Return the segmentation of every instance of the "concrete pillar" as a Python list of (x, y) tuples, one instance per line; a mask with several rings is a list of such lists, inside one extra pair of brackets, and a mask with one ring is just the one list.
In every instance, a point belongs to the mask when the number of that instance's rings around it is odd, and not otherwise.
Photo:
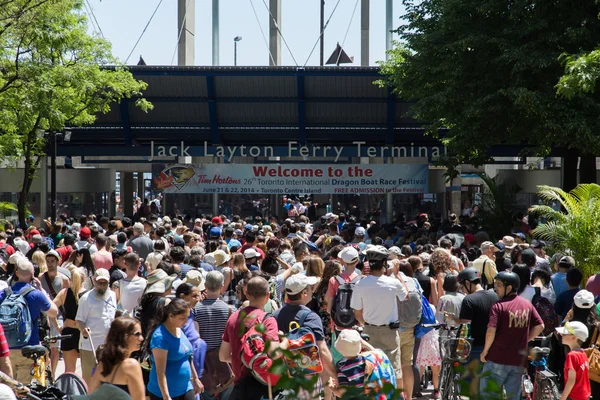
[(393, 37), (392, 30), (394, 29), (393, 24), (393, 0), (386, 0), (386, 56), (386, 60), (389, 60), (389, 55), (387, 52), (392, 49), (392, 43)]
[(124, 216), (129, 216), (133, 215), (133, 199), (134, 187), (133, 172), (120, 172), (120, 179), (121, 182), (120, 187), (120, 200), (122, 207)]
[(108, 217), (110, 218), (115, 216), (116, 214), (116, 200), (115, 196), (116, 186), (116, 172), (113, 168), (110, 171), (110, 189), (108, 195)]
[(43, 219), (48, 218), (48, 166), (47, 157), (42, 157), (42, 160), (40, 162), (40, 168), (39, 172), (40, 176), (40, 218)]
[[(279, 34), (279, 30), (281, 30), (281, 0), (269, 0), (270, 13), (269, 18), (269, 46), (272, 57), (269, 58), (269, 65), (271, 66), (275, 65), (277, 66), (281, 65), (281, 37)], [(272, 64), (274, 60), (275, 64)]]
[(219, 52), (220, 48), (219, 43), (219, 0), (212, 0), (212, 65), (216, 66), (220, 65), (219, 56)]
[(195, 0), (191, 1), (185, 0), (178, 0), (178, 15), (177, 34), (179, 38), (178, 47), (178, 66), (184, 66), (189, 65), (191, 66), (195, 65), (195, 53), (194, 49), (195, 43)]
[(369, 42), (370, 20), (370, 0), (361, 0), (361, 66), (369, 66)]

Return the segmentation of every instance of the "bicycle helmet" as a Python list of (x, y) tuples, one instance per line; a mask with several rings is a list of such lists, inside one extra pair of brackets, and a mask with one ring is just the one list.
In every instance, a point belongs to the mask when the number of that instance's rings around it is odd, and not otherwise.
[(504, 271), (497, 274), (494, 279), (502, 282), (504, 286), (512, 286), (512, 292), (517, 292), (520, 287), (521, 282), (519, 277), (516, 273)]
[(374, 261), (387, 261), (389, 253), (388, 248), (387, 250), (384, 246), (378, 245), (372, 247), (367, 250), (367, 259), (369, 262)]
[(458, 273), (457, 282), (461, 283), (468, 282), (466, 281), (472, 282), (476, 280), (481, 279), (481, 275), (475, 268), (471, 267), (467, 268)]

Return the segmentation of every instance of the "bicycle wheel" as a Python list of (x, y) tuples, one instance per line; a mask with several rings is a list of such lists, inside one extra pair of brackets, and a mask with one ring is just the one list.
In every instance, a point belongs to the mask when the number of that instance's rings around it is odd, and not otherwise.
[(460, 377), (456, 374), (455, 373), (453, 381), (451, 383), (452, 392), (452, 396), (451, 399), (454, 400), (461, 400), (461, 386), (459, 382)]
[(452, 379), (453, 381), (453, 375), (452, 364), (448, 362), (444, 362), (442, 366), (440, 374), (439, 385), (440, 394), (442, 399), (451, 399), (450, 396), (453, 384)]

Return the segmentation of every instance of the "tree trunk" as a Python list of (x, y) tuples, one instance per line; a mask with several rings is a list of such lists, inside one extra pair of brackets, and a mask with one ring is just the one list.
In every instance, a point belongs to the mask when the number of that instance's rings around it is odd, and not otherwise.
[(563, 153), (562, 164), (562, 189), (567, 192), (569, 192), (577, 186), (577, 169), (579, 157), (579, 151), (575, 149), (565, 149)]
[(32, 160), (31, 157), (26, 157), (25, 160), (24, 176), (22, 186), (19, 197), (17, 207), (18, 205), (18, 218), (20, 227), (24, 230), (27, 228), (26, 217), (25, 215), (27, 206), (27, 198), (29, 194), (33, 181), (36, 172), (39, 166), (40, 157), (35, 157), (35, 160)]
[(579, 175), (579, 179), (580, 183), (597, 183), (596, 172), (596, 156), (588, 154), (582, 154), (580, 160)]

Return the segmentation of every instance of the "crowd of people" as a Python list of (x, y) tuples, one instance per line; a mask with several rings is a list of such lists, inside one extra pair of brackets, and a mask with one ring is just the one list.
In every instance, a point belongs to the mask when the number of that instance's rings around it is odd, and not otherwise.
[[(517, 231), (495, 242), (482, 229), (461, 227), (456, 217), (432, 222), (426, 214), (383, 226), (374, 221), (329, 213), (313, 221), (299, 212), (285, 219), (230, 216), (202, 216), (196, 219), (151, 214), (146, 218), (108, 218), (91, 215), (76, 219), (61, 215), (58, 221), (23, 229), (7, 224), (0, 233), (0, 322), (0, 371), (26, 384), (30, 380), (31, 360), (20, 355), (24, 345), (39, 345), (42, 335), (72, 335), (53, 346), (49, 355), (54, 372), (62, 356), (65, 372), (75, 372), (79, 361), (82, 375), (92, 393), (107, 387), (118, 388), (135, 400), (152, 400), (308, 398), (357, 398), (371, 394), (384, 395), (394, 386), (407, 399), (423, 397), (422, 376), (428, 370), (432, 371), (433, 398), (440, 398), (439, 375), (443, 357), (436, 328), (423, 328), (423, 320), (454, 326), (468, 325), (472, 346), (470, 357), (484, 373), (479, 387), (485, 397), (489, 379), (503, 387), (508, 399), (520, 399), (528, 352), (539, 336), (549, 336), (552, 349), (548, 367), (559, 376), (563, 400), (600, 399), (600, 384), (590, 380), (585, 349), (595, 344), (598, 328), (600, 275), (592, 276), (581, 290), (583, 275), (569, 255), (546, 256), (543, 243)], [(31, 328), (27, 336), (17, 336), (1, 313), (3, 306), (13, 306), (19, 296), (26, 300)], [(313, 386), (282, 390), (280, 380), (299, 375)], [(272, 368), (281, 359), (288, 369)]]

